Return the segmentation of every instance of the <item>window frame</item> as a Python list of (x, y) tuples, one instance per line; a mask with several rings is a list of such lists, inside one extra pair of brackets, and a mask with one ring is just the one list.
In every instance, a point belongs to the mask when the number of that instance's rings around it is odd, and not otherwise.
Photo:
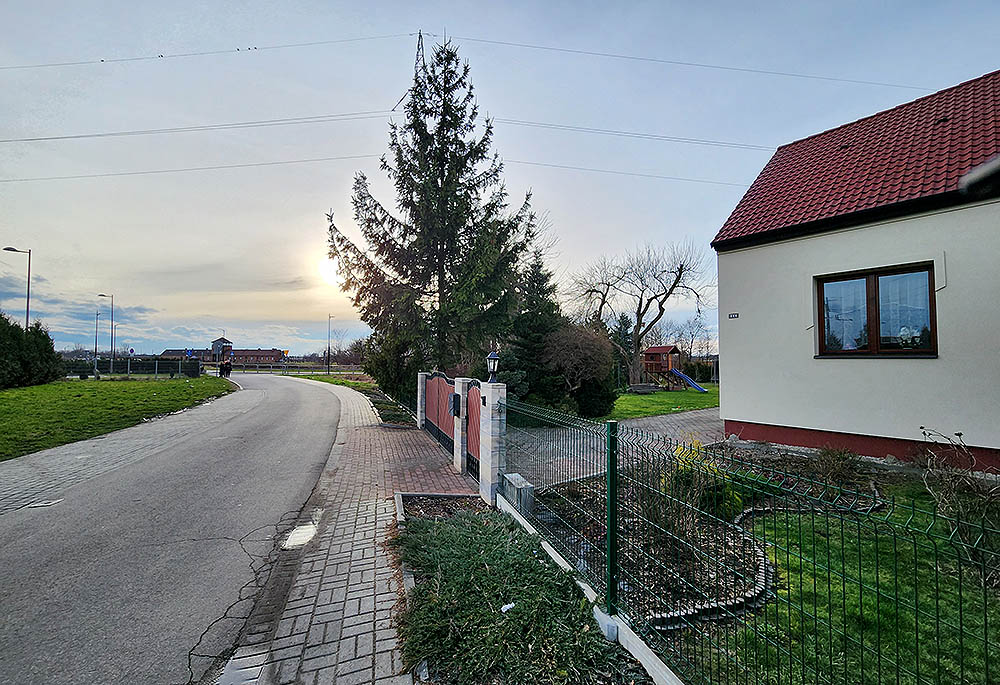
[[(938, 352), (934, 266), (933, 260), (884, 267), (829, 274), (815, 277), (817, 310), (818, 353), (815, 358), (834, 358), (869, 357), (937, 358)], [(930, 331), (930, 347), (918, 349), (881, 349), (880, 342), (879, 293), (878, 288), (879, 277), (908, 273), (928, 273), (928, 300)], [(830, 282), (865, 279), (868, 347), (864, 349), (842, 350), (828, 350), (826, 346), (826, 336), (824, 310), (824, 286)]]

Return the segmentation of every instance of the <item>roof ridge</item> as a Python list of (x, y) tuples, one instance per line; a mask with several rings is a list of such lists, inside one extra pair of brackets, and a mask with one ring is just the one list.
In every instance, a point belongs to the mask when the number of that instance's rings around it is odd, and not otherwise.
[(873, 118), (878, 117), (899, 109), (909, 107), (929, 98), (933, 98), (947, 92), (967, 86), (972, 83), (1000, 75), (1000, 68), (946, 88), (941, 89), (920, 97), (845, 123), (780, 145), (776, 148), (776, 152), (789, 146), (798, 144), (807, 140), (828, 134)]

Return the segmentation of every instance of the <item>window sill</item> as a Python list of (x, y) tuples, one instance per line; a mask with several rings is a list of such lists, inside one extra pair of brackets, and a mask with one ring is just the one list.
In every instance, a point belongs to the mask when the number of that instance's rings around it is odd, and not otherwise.
[(903, 353), (895, 354), (879, 354), (863, 353), (861, 354), (820, 354), (814, 355), (813, 359), (856, 359), (860, 358), (865, 359), (937, 359), (939, 354), (933, 353), (923, 353), (907, 354)]

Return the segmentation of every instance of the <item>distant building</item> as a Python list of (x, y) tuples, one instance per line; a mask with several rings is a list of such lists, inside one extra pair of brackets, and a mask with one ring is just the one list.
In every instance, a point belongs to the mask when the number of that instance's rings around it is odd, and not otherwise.
[(280, 363), (286, 358), (285, 351), (275, 348), (265, 349), (261, 348), (251, 349), (233, 349), (233, 342), (223, 337), (212, 340), (211, 348), (203, 349), (186, 348), (182, 349), (166, 349), (160, 354), (161, 358), (190, 358), (205, 362), (216, 362), (229, 361), (235, 364)]

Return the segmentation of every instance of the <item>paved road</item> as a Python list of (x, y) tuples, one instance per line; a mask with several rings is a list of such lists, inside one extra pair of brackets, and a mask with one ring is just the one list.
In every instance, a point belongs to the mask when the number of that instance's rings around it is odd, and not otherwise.
[[(267, 375), (233, 375), (246, 389), (203, 406), (107, 436), (0, 463), (0, 496), (22, 508), (0, 511), (0, 684), (180, 684), (189, 681), (188, 654), (197, 644), (197, 653), (215, 655), (231, 646), (243, 621), (222, 619), (202, 639), (202, 633), (241, 597), (241, 588), (254, 580), (247, 551), (258, 558), (272, 547), (276, 523), (305, 504), (329, 455), (336, 433), (339, 411), (337, 396), (318, 384)], [(209, 666), (210, 658), (194, 658), (195, 679)], [(63, 500), (49, 507), (23, 507), (25, 501)], [(245, 614), (250, 600), (243, 601), (229, 614)]]
[(706, 409), (682, 411), (671, 414), (622, 420), (621, 425), (661, 435), (683, 443), (689, 443), (695, 440), (705, 444), (725, 439), (723, 420), (719, 417), (719, 407), (706, 408)]

